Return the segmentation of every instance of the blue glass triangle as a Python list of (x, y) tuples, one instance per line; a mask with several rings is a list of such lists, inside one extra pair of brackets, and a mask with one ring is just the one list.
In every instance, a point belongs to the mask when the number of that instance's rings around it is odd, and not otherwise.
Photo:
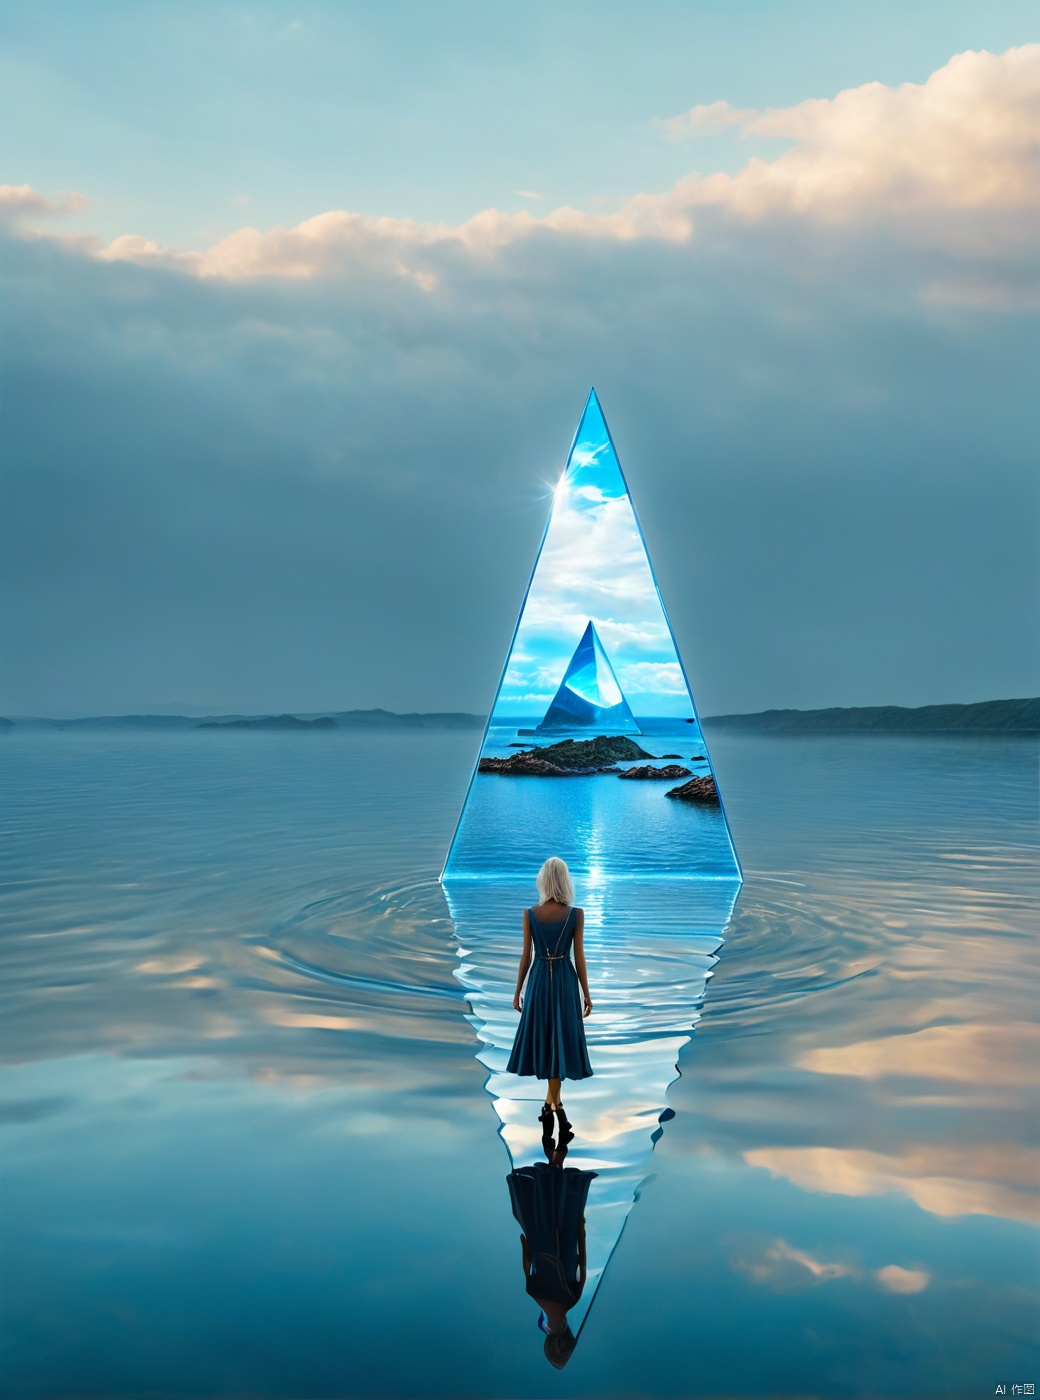
[(641, 733), (593, 624), (590, 620), (572, 657), (559, 687), (537, 730), (538, 733), (557, 733), (561, 731), (589, 729), (601, 733), (637, 734)]
[[(576, 873), (740, 879), (740, 870), (687, 678), (671, 630), (622, 470), (595, 391), (591, 391), (553, 500), (547, 527), (522, 607), (469, 790), (444, 871), (444, 878), (473, 878), (537, 870), (548, 854), (560, 855)], [(620, 781), (631, 768), (655, 771), (634, 781)], [(671, 765), (687, 770), (682, 776), (654, 776)]]

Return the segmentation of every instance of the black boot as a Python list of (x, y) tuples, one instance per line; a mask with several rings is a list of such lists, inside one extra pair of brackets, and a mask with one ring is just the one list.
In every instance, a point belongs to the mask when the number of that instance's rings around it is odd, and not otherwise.
[(574, 1133), (571, 1124), (567, 1117), (562, 1104), (556, 1108), (555, 1112), (559, 1128), (559, 1146), (562, 1150), (574, 1139)]
[(553, 1135), (554, 1129), (554, 1115), (551, 1106), (546, 1102), (539, 1116), (539, 1120), (542, 1130), (541, 1143), (544, 1154), (547, 1160), (551, 1160), (555, 1146)]

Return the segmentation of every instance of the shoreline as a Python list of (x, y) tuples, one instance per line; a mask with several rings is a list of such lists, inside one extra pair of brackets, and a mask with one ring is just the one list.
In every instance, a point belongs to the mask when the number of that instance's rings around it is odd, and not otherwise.
[[(920, 706), (834, 707), (814, 710), (774, 709), (751, 713), (705, 716), (701, 723), (714, 731), (766, 735), (861, 734), (932, 734), (1022, 736), (1040, 735), (1040, 697), (959, 704)], [(19, 729), (73, 729), (146, 731), (173, 730), (215, 730), (295, 732), (324, 731), (483, 730), (487, 717), (465, 712), (426, 712), (400, 713), (376, 709), (246, 715), (233, 713), (192, 716), (169, 714), (138, 714), (60, 719), (45, 717), (0, 717), (0, 734)]]

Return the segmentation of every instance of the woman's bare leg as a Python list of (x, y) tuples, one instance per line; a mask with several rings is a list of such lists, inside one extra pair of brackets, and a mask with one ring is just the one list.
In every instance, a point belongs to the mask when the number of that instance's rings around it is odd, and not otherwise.
[(545, 1101), (555, 1108), (559, 1106), (561, 1101), (561, 1080), (558, 1078), (550, 1078), (548, 1081), (548, 1089)]

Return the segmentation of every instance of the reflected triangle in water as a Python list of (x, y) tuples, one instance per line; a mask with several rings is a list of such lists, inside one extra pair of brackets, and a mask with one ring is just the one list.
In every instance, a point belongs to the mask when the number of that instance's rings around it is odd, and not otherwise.
[(626, 698), (621, 690), (593, 622), (590, 620), (574, 652), (557, 692), (537, 729), (538, 733), (584, 728), (623, 734), (641, 734)]
[[(576, 1297), (568, 1309), (567, 1324), (577, 1337), (646, 1175), (653, 1149), (668, 1116), (667, 1088), (678, 1075), (677, 1061), (700, 1016), (707, 987), (739, 889), (739, 881), (607, 881), (582, 885), (577, 895), (585, 910), (585, 953), (595, 1009), (585, 1024), (593, 1077), (563, 1086), (564, 1103), (575, 1134), (568, 1146), (565, 1170), (587, 1175), (569, 1178), (556, 1226), (581, 1227), (585, 1261), (580, 1290), (566, 1280)], [(544, 1177), (548, 1167), (538, 1116), (545, 1083), (508, 1074), (506, 1066), (519, 1018), (511, 1003), (522, 942), (521, 911), (536, 898), (531, 880), (445, 881), (444, 889), (459, 945), (460, 964), (455, 975), (465, 988), (470, 1020), (482, 1045), (476, 1056), (489, 1071), (488, 1085), (512, 1168), (503, 1204), (527, 1224), (517, 1192), (543, 1220), (554, 1198)], [(557, 1253), (564, 1267), (576, 1246), (568, 1235)], [(579, 1222), (572, 1206), (580, 1183), (585, 1217)], [(516, 1180), (522, 1169), (530, 1180)]]
[[(740, 879), (741, 875), (710, 756), (624, 476), (595, 391), (589, 394), (563, 473), (554, 491), (549, 517), (444, 871), (446, 880), (534, 873), (548, 854), (560, 855), (576, 875)], [(637, 781), (618, 781), (635, 767)]]

